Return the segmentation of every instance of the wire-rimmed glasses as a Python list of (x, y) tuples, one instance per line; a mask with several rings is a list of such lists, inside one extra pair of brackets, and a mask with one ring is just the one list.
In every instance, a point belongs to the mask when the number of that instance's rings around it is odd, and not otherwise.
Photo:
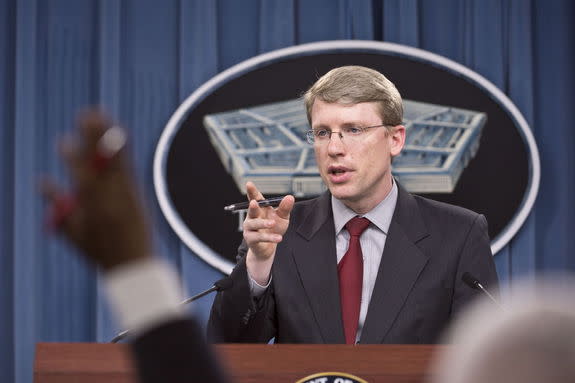
[(385, 124), (380, 124), (382, 125), (377, 125), (365, 127), (353, 126), (346, 126), (342, 127), (339, 131), (332, 131), (328, 129), (322, 129), (310, 130), (306, 132), (306, 138), (308, 143), (312, 145), (316, 143), (321, 144), (329, 142), (332, 134), (337, 133), (342, 140), (352, 141), (356, 141), (360, 139), (369, 129), (380, 127), (386, 127), (391, 125)]

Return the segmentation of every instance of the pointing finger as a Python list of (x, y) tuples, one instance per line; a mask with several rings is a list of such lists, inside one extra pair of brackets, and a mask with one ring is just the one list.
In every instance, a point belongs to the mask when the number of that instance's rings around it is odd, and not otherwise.
[(257, 201), (265, 199), (263, 195), (261, 193), (257, 188), (253, 182), (249, 181), (246, 184), (246, 188), (248, 199), (249, 200), (255, 200)]
[(256, 218), (260, 216), (261, 210), (256, 200), (252, 199), (249, 204), (247, 215), (247, 218)]

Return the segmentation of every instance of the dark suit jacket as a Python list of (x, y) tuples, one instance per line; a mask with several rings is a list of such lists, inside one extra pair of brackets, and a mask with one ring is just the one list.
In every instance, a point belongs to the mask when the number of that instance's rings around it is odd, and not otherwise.
[(146, 383), (171, 382), (209, 382), (220, 383), (227, 382), (226, 375), (215, 359), (209, 346), (205, 341), (203, 332), (193, 319), (181, 319), (167, 322), (152, 329), (137, 337), (131, 345), (133, 351), (139, 382)]
[[(436, 343), (442, 331), (456, 313), (478, 293), (463, 283), (461, 278), (464, 272), (470, 272), (491, 290), (497, 290), (497, 276), (490, 248), (486, 220), (483, 216), (462, 208), (411, 195), (400, 187), (395, 211), (391, 223), (374, 289), (359, 343)], [(218, 294), (214, 302), (208, 326), (209, 337), (216, 342), (266, 342), (274, 336), (277, 343), (345, 343), (339, 296), (334, 224), (329, 192), (318, 198), (296, 204), (292, 212), (289, 227), (282, 242), (278, 245), (273, 265), (271, 287), (256, 301), (251, 298), (245, 260), (246, 246), (240, 247), (241, 258), (231, 275), (234, 281), (233, 288)]]

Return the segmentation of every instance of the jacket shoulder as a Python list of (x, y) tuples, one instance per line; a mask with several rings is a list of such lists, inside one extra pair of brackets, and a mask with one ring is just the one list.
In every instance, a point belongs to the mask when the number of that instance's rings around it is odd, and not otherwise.
[(485, 219), (482, 215), (469, 209), (454, 205), (429, 199), (424, 197), (413, 195), (414, 200), (415, 200), (424, 220), (433, 222), (427, 222), (428, 224), (443, 224), (441, 223), (450, 224), (447, 226), (460, 225), (469, 226), (479, 219)]

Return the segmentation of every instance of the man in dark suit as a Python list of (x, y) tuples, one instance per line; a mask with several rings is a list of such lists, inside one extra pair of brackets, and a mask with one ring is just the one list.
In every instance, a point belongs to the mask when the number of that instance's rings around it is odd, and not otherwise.
[(307, 138), (313, 146), (320, 175), (329, 190), (318, 198), (294, 205), (293, 196), (286, 196), (277, 209), (259, 207), (256, 201), (264, 198), (253, 183), (247, 183), (250, 204), (244, 226), (244, 242), (240, 248), (238, 264), (232, 273), (234, 288), (218, 294), (213, 306), (208, 330), (213, 340), (223, 342), (266, 342), (275, 337), (277, 343), (434, 343), (451, 319), (476, 293), (461, 281), (462, 274), (469, 271), (491, 288), (496, 289), (497, 277), (490, 249), (485, 217), (465, 209), (410, 195), (391, 177), (391, 159), (400, 153), (406, 141), (401, 96), (393, 84), (379, 72), (367, 68), (353, 66), (334, 69), (319, 79), (306, 93), (305, 100), (311, 130)]
[(53, 228), (61, 233), (91, 261), (102, 268), (105, 289), (123, 328), (128, 328), (135, 335), (131, 345), (140, 382), (150, 383), (161, 382), (226, 382), (224, 373), (215, 360), (209, 347), (203, 339), (203, 332), (193, 318), (187, 317), (181, 307), (179, 279), (172, 268), (152, 256), (153, 249), (148, 221), (133, 181), (124, 149), (124, 132), (118, 127), (110, 128), (111, 124), (98, 112), (84, 113), (80, 121), (79, 134), (73, 143), (67, 142), (63, 149), (72, 177), (74, 195), (65, 194), (51, 181), (47, 180), (43, 190), (50, 207), (50, 215)]

